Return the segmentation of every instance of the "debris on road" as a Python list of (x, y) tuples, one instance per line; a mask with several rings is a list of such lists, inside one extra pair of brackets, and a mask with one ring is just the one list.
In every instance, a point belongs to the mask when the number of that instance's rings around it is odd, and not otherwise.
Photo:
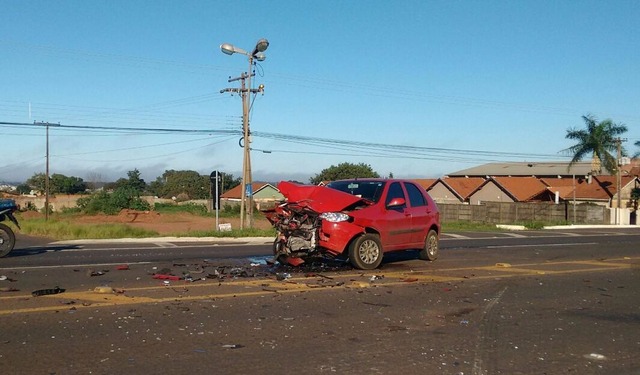
[(226, 349), (237, 349), (242, 348), (245, 346), (238, 344), (225, 344), (221, 346)]
[(601, 361), (607, 359), (607, 357), (601, 354), (597, 353), (592, 353), (583, 356), (587, 359)]
[(106, 286), (100, 286), (95, 288), (94, 287), (94, 292), (100, 294), (111, 294), (115, 293), (115, 291), (112, 287)]
[(55, 288), (49, 289), (43, 289), (37, 290), (32, 292), (32, 296), (36, 297), (39, 296), (57, 294), (65, 292), (65, 289), (59, 288), (61, 287), (56, 286)]
[(87, 268), (86, 275), (89, 277), (101, 276), (110, 271), (106, 270), (94, 271), (93, 269), (89, 268), (88, 270)]
[(157, 273), (152, 276), (153, 279), (165, 280), (172, 281), (178, 281), (182, 279), (181, 277), (173, 275)]

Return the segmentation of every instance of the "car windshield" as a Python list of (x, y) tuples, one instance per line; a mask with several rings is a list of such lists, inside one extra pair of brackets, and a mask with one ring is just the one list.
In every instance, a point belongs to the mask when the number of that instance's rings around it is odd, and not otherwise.
[(384, 181), (368, 181), (353, 180), (349, 181), (337, 181), (329, 183), (327, 186), (333, 189), (345, 192), (364, 199), (377, 203), (381, 196), (386, 182)]

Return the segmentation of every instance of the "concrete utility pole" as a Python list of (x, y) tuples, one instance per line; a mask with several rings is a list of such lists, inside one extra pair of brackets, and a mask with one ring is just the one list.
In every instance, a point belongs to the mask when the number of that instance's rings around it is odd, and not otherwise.
[(627, 140), (625, 139), (617, 138), (613, 140), (615, 141), (617, 147), (616, 178), (616, 191), (617, 197), (616, 220), (616, 224), (621, 224), (620, 216), (621, 210), (621, 184), (622, 186), (621, 177), (621, 168), (623, 164), (622, 161), (622, 142)]
[(256, 75), (253, 70), (254, 59), (258, 61), (265, 61), (264, 51), (268, 48), (269, 42), (265, 39), (260, 39), (251, 53), (227, 43), (223, 43), (220, 47), (222, 52), (229, 55), (239, 53), (248, 56), (249, 64), (249, 69), (248, 73), (242, 73), (238, 78), (229, 78), (228, 82), (241, 81), (241, 88), (227, 88), (220, 91), (222, 93), (226, 92), (241, 93), (243, 108), (243, 136), (240, 141), (240, 146), (244, 148), (243, 165), (243, 173), (241, 185), (241, 202), (240, 225), (241, 229), (245, 229), (245, 215), (250, 229), (252, 227), (253, 207), (252, 176), (251, 177), (250, 144), (250, 133), (249, 122), (251, 93), (255, 94), (264, 92), (264, 85), (260, 85), (257, 89), (251, 89), (251, 77)]
[(60, 126), (60, 124), (52, 124), (48, 122), (34, 122), (35, 125), (41, 125), (46, 127), (46, 156), (45, 179), (45, 220), (48, 221), (49, 217), (49, 198), (50, 194), (49, 163), (49, 126)]

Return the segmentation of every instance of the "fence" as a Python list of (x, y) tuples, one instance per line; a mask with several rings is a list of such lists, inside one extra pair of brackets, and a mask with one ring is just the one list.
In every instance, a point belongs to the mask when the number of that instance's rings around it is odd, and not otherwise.
[(541, 222), (552, 223), (567, 222), (575, 224), (610, 224), (610, 210), (604, 206), (587, 204), (573, 205), (568, 203), (560, 204), (538, 203), (485, 202), (479, 205), (449, 204), (438, 203), (442, 222), (469, 221), (496, 224), (506, 224), (528, 222)]

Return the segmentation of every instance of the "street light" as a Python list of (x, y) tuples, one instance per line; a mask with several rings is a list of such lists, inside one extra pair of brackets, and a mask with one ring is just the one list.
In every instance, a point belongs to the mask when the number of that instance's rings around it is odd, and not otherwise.
[(236, 53), (242, 54), (247, 56), (249, 61), (249, 69), (247, 73), (242, 73), (240, 77), (234, 78), (230, 78), (228, 82), (241, 80), (241, 85), (240, 89), (234, 88), (221, 90), (221, 92), (240, 92), (242, 98), (243, 110), (243, 144), (242, 146), (244, 150), (241, 187), (241, 202), (240, 225), (241, 229), (245, 229), (245, 214), (247, 217), (248, 227), (252, 227), (253, 204), (252, 203), (252, 184), (250, 154), (250, 134), (249, 123), (250, 101), (250, 93), (264, 92), (264, 86), (260, 85), (257, 89), (251, 89), (251, 77), (255, 75), (252, 71), (254, 60), (260, 61), (264, 61), (266, 57), (263, 52), (268, 48), (269, 44), (268, 39), (261, 38), (256, 44), (251, 53), (227, 43), (220, 44), (220, 48), (222, 52), (228, 55), (232, 55)]

